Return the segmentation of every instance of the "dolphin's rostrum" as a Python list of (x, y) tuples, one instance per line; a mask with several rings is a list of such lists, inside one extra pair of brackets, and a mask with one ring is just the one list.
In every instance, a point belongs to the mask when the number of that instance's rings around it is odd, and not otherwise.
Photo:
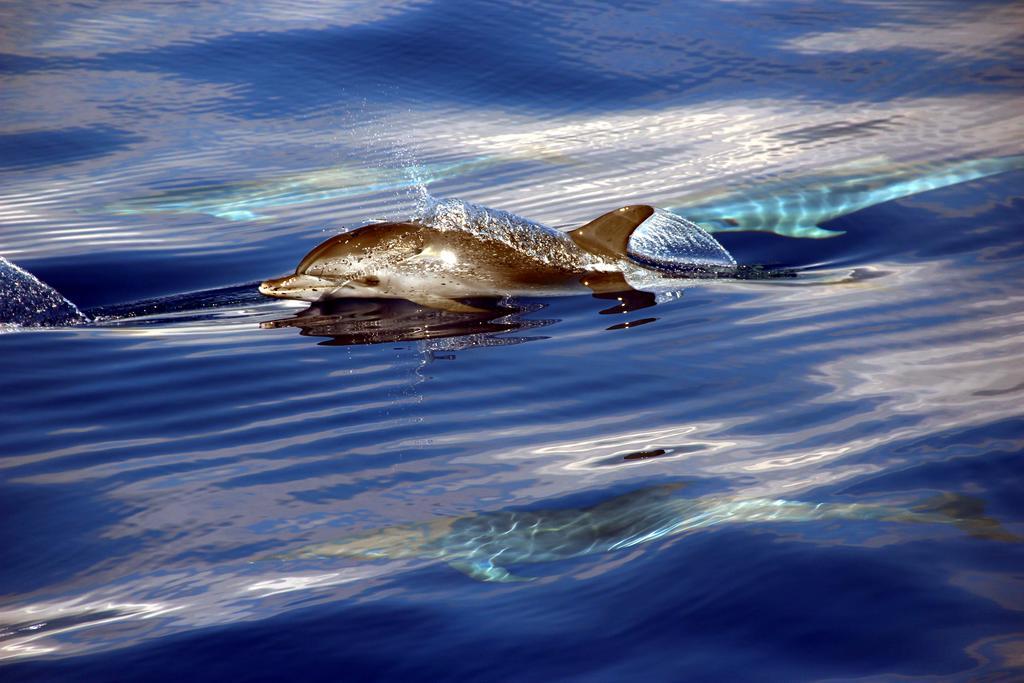
[(637, 271), (693, 276), (714, 276), (735, 271), (735, 260), (707, 232), (685, 219), (646, 205), (627, 206), (607, 213), (568, 234), (510, 214), (452, 200), (437, 202), (418, 221), (370, 224), (328, 239), (303, 258), (292, 275), (263, 282), (259, 291), (268, 296), (312, 301), (349, 297), (398, 298), (453, 312), (472, 312), (480, 310), (459, 301), (466, 298), (578, 292), (589, 290), (598, 294), (629, 290), (625, 277)]

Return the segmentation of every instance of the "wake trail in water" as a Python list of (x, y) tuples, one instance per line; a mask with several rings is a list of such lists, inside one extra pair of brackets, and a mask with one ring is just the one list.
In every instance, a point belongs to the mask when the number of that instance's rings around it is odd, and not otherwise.
[(121, 304), (116, 304), (89, 309), (89, 313), (95, 323), (102, 323), (147, 316), (156, 316), (215, 309), (223, 309), (266, 302), (266, 298), (259, 294), (256, 281), (243, 284), (160, 297)]
[(101, 324), (138, 318), (233, 308), (267, 302), (259, 293), (254, 282), (93, 308), (83, 312), (72, 302), (28, 272), (0, 256), (0, 332), (17, 330), (23, 328), (55, 328), (91, 324)]

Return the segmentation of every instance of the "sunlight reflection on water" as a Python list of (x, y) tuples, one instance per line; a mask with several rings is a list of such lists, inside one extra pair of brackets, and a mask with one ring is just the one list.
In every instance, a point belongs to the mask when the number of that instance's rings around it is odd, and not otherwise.
[[(393, 3), (278, 2), (61, 4), (1, 7), (0, 251), (100, 318), (97, 325), (0, 335), (0, 490), (6, 520), (0, 655), (26, 661), (25, 677), (106, 680), (114, 669), (157, 681), (181, 657), (196, 670), (316, 678), (316, 667), (405, 678), (501, 679), (513, 658), (531, 667), (523, 679), (581, 678), (730, 678), (722, 664), (784, 680), (1015, 675), (1020, 669), (1018, 498), (1024, 320), (1020, 293), (1021, 8), (1015, 4), (734, 2), (685, 8), (672, 3)], [(655, 306), (614, 316), (590, 296), (521, 298), (471, 320), (390, 301), (312, 309), (261, 299), (248, 284), (285, 272), (326, 236), (373, 219), (409, 217), (427, 193), (491, 206), (563, 230), (630, 202), (699, 212), (739, 263), (792, 269), (793, 278), (666, 282)], [(524, 583), (476, 583), (425, 559), (301, 559), (295, 550), (389, 528), (393, 539), (417, 525), (451, 527), (523, 513), (589, 510), (660, 484), (679, 485), (687, 498), (726, 500), (737, 510), (754, 499), (909, 507), (936, 495), (958, 495), (959, 511), (999, 525), (988, 538), (956, 528), (849, 519), (713, 529), (585, 558), (552, 557)], [(255, 654), (237, 638), (270, 644)], [(312, 650), (330, 632), (331, 653)]]

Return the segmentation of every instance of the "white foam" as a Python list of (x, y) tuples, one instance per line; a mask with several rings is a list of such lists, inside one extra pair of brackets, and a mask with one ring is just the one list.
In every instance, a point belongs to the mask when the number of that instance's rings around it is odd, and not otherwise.
[(10, 326), (32, 327), (63, 326), (85, 322), (89, 319), (72, 303), (33, 275), (0, 256), (0, 329)]
[(419, 208), (416, 220), (443, 231), (463, 231), (482, 239), (497, 241), (540, 261), (580, 270), (593, 269), (601, 260), (581, 250), (566, 233), (508, 212), (489, 208), (461, 200), (433, 198), (427, 195)]

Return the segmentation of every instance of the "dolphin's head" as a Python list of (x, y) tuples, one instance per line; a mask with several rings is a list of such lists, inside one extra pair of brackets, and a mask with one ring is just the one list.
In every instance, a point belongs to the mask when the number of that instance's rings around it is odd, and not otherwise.
[(270, 297), (315, 301), (336, 297), (363, 297), (386, 296), (388, 282), (392, 277), (395, 265), (421, 252), (424, 246), (423, 226), (411, 223), (383, 223), (373, 224), (332, 237), (309, 252), (299, 263), (294, 274), (264, 281), (258, 286), (261, 293)]

